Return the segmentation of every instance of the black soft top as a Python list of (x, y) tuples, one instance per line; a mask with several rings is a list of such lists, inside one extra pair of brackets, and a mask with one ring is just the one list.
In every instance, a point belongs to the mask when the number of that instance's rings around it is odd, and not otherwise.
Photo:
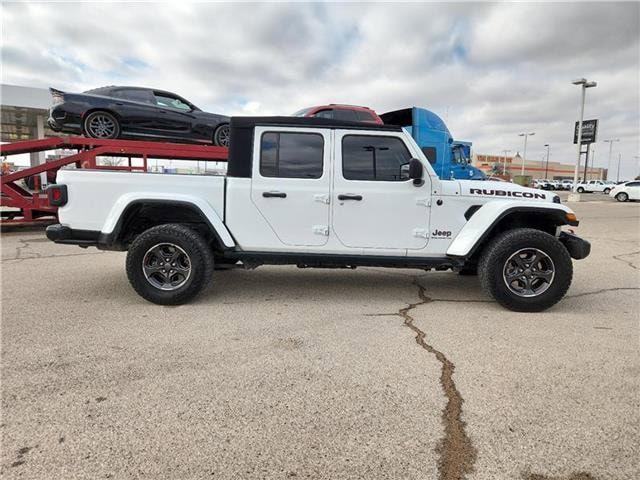
[(344, 121), (324, 118), (310, 117), (276, 116), (272, 117), (231, 117), (230, 124), (230, 144), (228, 158), (228, 166), (227, 175), (231, 177), (240, 177), (251, 178), (251, 171), (253, 147), (253, 131), (256, 126), (301, 127), (310, 127), (334, 129), (364, 130), (371, 131), (390, 131), (399, 132), (403, 130), (401, 126), (363, 122)]

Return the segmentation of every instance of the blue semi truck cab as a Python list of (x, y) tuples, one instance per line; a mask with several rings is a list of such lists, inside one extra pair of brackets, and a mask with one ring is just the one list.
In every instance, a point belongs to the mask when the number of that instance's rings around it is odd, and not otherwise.
[(486, 179), (485, 173), (471, 165), (471, 142), (460, 141), (454, 140), (444, 121), (436, 114), (423, 108), (413, 107), (385, 113), (380, 116), (386, 124), (400, 125), (412, 136), (431, 164), (439, 177), (444, 180), (459, 179), (482, 180)]

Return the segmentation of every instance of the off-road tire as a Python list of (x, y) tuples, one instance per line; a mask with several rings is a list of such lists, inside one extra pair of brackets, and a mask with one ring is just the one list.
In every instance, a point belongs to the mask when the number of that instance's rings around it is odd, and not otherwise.
[[(557, 238), (543, 231), (527, 228), (520, 228), (504, 232), (492, 239), (483, 252), (478, 267), (479, 276), (482, 288), (499, 303), (508, 309), (520, 312), (538, 312), (548, 309), (562, 299), (566, 293), (572, 281), (573, 267), (571, 258), (566, 248)], [(505, 264), (510, 257), (520, 250), (527, 248), (534, 248), (541, 251), (551, 258), (555, 271), (553, 279), (545, 291), (534, 297), (522, 297), (517, 295), (509, 289), (503, 275)]]
[(582, 187), (578, 187), (577, 190), (578, 193), (585, 193), (585, 189)]
[[(83, 132), (86, 137), (102, 139), (114, 139), (119, 138), (121, 131), (121, 126), (117, 117), (109, 112), (100, 110), (98, 111), (93, 111), (84, 118), (82, 125)], [(105, 122), (112, 122), (113, 126), (113, 129), (101, 135), (94, 127), (92, 122), (100, 118), (103, 118)]]
[(478, 274), (478, 266), (474, 264), (475, 265), (466, 265), (457, 272), (461, 276), (477, 276)]
[(615, 199), (619, 202), (624, 202), (628, 201), (629, 197), (627, 193), (625, 192), (619, 192), (615, 197)]
[[(165, 224), (150, 228), (135, 238), (127, 253), (126, 268), (128, 278), (133, 288), (140, 296), (153, 303), (164, 305), (177, 305), (186, 303), (193, 298), (210, 282), (214, 268), (214, 261), (213, 252), (202, 236), (195, 231), (185, 226), (178, 224)], [(162, 243), (168, 243), (180, 247), (188, 255), (191, 272), (185, 284), (174, 290), (162, 290), (152, 285), (143, 272), (143, 261), (146, 254), (153, 246)]]

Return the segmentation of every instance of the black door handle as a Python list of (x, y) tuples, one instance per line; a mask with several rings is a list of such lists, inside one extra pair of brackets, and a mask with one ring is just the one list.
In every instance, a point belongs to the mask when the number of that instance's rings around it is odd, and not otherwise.
[(286, 198), (287, 194), (282, 192), (263, 192), (262, 196), (266, 198)]
[(338, 195), (338, 200), (353, 200), (360, 201), (363, 199), (362, 195), (361, 195), (342, 194)]

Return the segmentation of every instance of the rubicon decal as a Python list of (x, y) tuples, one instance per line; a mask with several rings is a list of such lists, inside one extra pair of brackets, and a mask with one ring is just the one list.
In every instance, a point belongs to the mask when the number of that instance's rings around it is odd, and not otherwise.
[(431, 238), (440, 239), (442, 239), (451, 238), (452, 232), (450, 231), (441, 231), (437, 229), (435, 229), (431, 234)]
[(542, 193), (533, 192), (511, 191), (500, 190), (490, 189), (486, 189), (470, 188), (470, 194), (480, 195), (487, 196), (497, 196), (519, 198), (527, 198), (542, 199), (546, 199), (546, 195)]

